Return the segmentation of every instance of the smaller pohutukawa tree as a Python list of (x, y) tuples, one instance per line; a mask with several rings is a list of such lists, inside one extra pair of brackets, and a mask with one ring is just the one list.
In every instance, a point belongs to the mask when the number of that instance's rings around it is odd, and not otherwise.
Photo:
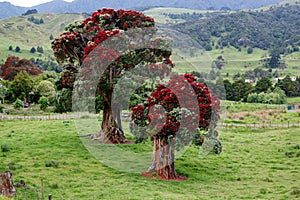
[[(121, 109), (118, 105), (112, 106), (112, 100), (115, 86), (120, 78), (127, 72), (139, 65), (153, 64), (156, 72), (163, 68), (167, 70), (160, 70), (167, 73), (172, 66), (172, 62), (170, 60), (171, 52), (163, 40), (155, 36), (156, 30), (153, 18), (144, 15), (143, 13), (131, 10), (117, 10), (105, 8), (92, 13), (92, 16), (80, 22), (69, 25), (61, 35), (52, 42), (52, 48), (57, 61), (62, 63), (67, 62), (74, 66), (79, 65), (80, 71), (78, 72), (76, 84), (81, 85), (76, 87), (76, 94), (73, 96), (73, 103), (85, 98), (87, 99), (85, 95), (96, 83), (97, 87), (95, 92), (89, 92), (88, 97), (92, 95), (96, 96), (100, 95), (103, 102), (103, 115), (99, 140), (107, 140), (113, 143), (123, 143), (125, 139), (123, 132), (120, 128), (122, 124), (117, 124), (122, 120), (115, 120), (120, 117)], [(77, 94), (76, 101), (74, 98)]]
[(29, 75), (32, 76), (36, 76), (44, 72), (39, 68), (40, 67), (35, 66), (33, 62), (30, 60), (24, 58), (22, 59), (16, 56), (9, 56), (4, 63), (0, 68), (0, 76), (3, 77), (4, 80), (7, 80), (12, 81), (17, 74), (21, 72), (25, 72)]
[(148, 175), (156, 171), (156, 176), (165, 179), (177, 179), (179, 177), (175, 170), (174, 162), (175, 150), (189, 144), (193, 141), (198, 130), (200, 129), (209, 131), (208, 136), (216, 139), (216, 143), (212, 143), (215, 153), (221, 153), (221, 144), (217, 139), (215, 127), (216, 128), (219, 118), (220, 102), (217, 96), (212, 96), (209, 88), (204, 83), (198, 83), (195, 77), (190, 74), (183, 75), (172, 75), (166, 85), (160, 84), (157, 87), (148, 98), (145, 103), (136, 105), (131, 108), (132, 112), (132, 119), (138, 130), (148, 133), (154, 143), (152, 163), (147, 172)]

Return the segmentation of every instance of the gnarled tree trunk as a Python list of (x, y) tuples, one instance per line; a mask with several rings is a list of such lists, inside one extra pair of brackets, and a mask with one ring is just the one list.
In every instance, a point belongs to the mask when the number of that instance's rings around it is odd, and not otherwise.
[(174, 162), (174, 153), (175, 149), (174, 145), (174, 141), (168, 142), (166, 138), (154, 137), (153, 140), (153, 148), (152, 163), (147, 172), (145, 172), (149, 174), (156, 173), (156, 177), (163, 179), (176, 179), (179, 177), (176, 172)]
[[(120, 116), (120, 109), (113, 109), (112, 106), (112, 100), (111, 102), (113, 90), (109, 90), (111, 91), (106, 91), (105, 95), (101, 94), (104, 99), (104, 104), (103, 115), (100, 133), (98, 135), (94, 136), (93, 135), (93, 140), (99, 140), (100, 142), (117, 144), (124, 143), (126, 138), (125, 137), (121, 126), (120, 128), (119, 125), (121, 123)], [(116, 120), (117, 118), (118, 122), (117, 124)]]

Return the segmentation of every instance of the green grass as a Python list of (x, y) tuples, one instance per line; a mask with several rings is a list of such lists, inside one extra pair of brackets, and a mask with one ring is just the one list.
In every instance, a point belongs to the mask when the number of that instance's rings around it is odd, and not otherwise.
[[(211, 155), (199, 158), (200, 147), (191, 146), (182, 157), (175, 161), (177, 173), (188, 176), (188, 180), (182, 182), (153, 180), (142, 177), (139, 173), (133, 173), (118, 171), (106, 165), (91, 155), (77, 136), (74, 122), (66, 123), (58, 121), (0, 121), (0, 145), (6, 144), (10, 151), (6, 152), (0, 152), (0, 171), (11, 169), (15, 183), (22, 179), (30, 186), (31, 190), (18, 189), (18, 199), (25, 199), (26, 194), (29, 199), (37, 199), (33, 187), (39, 191), (41, 178), (44, 178), (45, 194), (52, 194), (54, 199), (121, 199), (249, 199), (294, 199), (300, 196), (297, 192), (300, 188), (299, 161), (297, 145), (300, 145), (299, 128), (254, 130), (241, 128), (222, 131), (221, 138), (223, 145), (223, 153), (217, 156)], [(151, 151), (151, 144), (118, 146), (127, 152), (140, 152)], [(102, 145), (85, 140), (89, 145), (98, 148), (110, 148), (109, 145)], [(54, 165), (46, 167), (49, 163)], [(118, 158), (117, 154), (112, 158)], [(150, 164), (151, 160), (146, 159)]]
[(299, 105), (300, 101), (300, 97), (290, 97), (292, 98), (287, 98), (288, 103), (293, 103), (291, 104), (295, 103), (298, 103)]

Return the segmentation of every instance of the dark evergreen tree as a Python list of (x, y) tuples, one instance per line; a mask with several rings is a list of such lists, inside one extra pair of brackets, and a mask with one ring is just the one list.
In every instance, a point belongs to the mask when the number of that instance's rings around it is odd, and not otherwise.
[(30, 53), (35, 53), (36, 51), (35, 47), (33, 47), (30, 49)]
[(20, 52), (21, 50), (19, 46), (16, 46), (15, 51), (16, 52)]
[(258, 80), (255, 86), (255, 89), (257, 93), (266, 92), (270, 89), (272, 90), (272, 85), (273, 85), (269, 78), (265, 77), (262, 77), (262, 78)]

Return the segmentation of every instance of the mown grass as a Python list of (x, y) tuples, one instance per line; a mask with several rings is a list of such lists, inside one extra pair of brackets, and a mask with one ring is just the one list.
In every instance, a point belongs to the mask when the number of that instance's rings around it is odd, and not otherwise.
[[(45, 194), (52, 194), (54, 199), (167, 199), (292, 199), (299, 198), (300, 181), (299, 150), (300, 141), (299, 134), (300, 128), (254, 130), (243, 128), (233, 128), (229, 130), (223, 130), (220, 138), (223, 144), (223, 152), (219, 155), (209, 155), (205, 157), (199, 157), (200, 147), (191, 146), (175, 163), (178, 174), (188, 176), (188, 180), (180, 182), (174, 181), (151, 180), (143, 177), (138, 173), (118, 171), (91, 156), (79, 138), (73, 121), (65, 122), (58, 120), (50, 121), (0, 121), (0, 145), (7, 145), (10, 151), (0, 152), (0, 171), (11, 169), (15, 183), (22, 179), (30, 186), (31, 190), (17, 189), (17, 199), (36, 199), (37, 191), (40, 195), (40, 179), (43, 178), (45, 187)], [(134, 144), (120, 147), (125, 151), (138, 152), (151, 151), (151, 144)], [(91, 145), (99, 148), (104, 145), (92, 143), (85, 139)], [(118, 154), (113, 156), (118, 159)]]

